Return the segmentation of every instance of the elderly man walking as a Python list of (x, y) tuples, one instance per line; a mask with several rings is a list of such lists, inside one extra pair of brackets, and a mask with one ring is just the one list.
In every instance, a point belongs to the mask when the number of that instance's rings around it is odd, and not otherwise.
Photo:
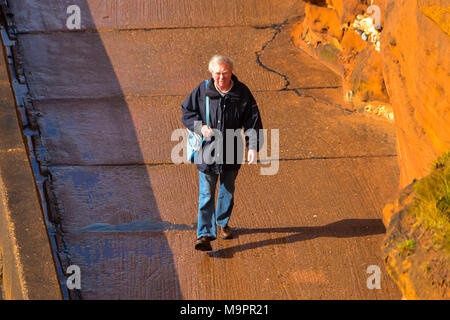
[[(199, 198), (197, 239), (195, 245), (195, 249), (203, 251), (212, 251), (211, 242), (217, 238), (217, 230), (221, 239), (232, 239), (232, 230), (228, 224), (234, 204), (235, 181), (242, 162), (244, 148), (242, 139), (237, 133), (244, 128), (245, 140), (248, 151), (248, 163), (253, 164), (257, 162), (257, 153), (263, 143), (262, 135), (258, 134), (262, 128), (262, 122), (256, 101), (247, 86), (239, 80), (233, 73), (233, 62), (230, 58), (220, 55), (216, 55), (210, 59), (208, 70), (211, 74), (209, 81), (201, 82), (191, 93), (182, 104), (182, 121), (185, 127), (205, 138), (203, 145), (198, 154), (195, 161), (199, 174)], [(219, 190), (217, 204), (215, 208), (215, 191), (218, 180), (219, 182)], [(209, 119), (207, 119), (207, 112), (206, 103), (207, 99), (209, 103)], [(230, 135), (230, 131), (235, 134)]]

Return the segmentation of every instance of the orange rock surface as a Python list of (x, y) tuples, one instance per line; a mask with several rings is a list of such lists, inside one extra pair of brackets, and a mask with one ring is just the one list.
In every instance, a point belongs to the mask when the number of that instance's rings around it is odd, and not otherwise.
[[(405, 240), (414, 235), (413, 221), (405, 213), (412, 200), (411, 182), (429, 174), (432, 162), (450, 149), (450, 0), (381, 0), (377, 1), (351, 0), (326, 0), (320, 1), (307, 1), (304, 19), (293, 28), (292, 35), (296, 45), (331, 68), (342, 76), (346, 101), (355, 109), (374, 110), (380, 105), (389, 120), (393, 109), (397, 136), (397, 149), (400, 171), (400, 197), (395, 203), (386, 205), (383, 211), (383, 221), (387, 229), (385, 248), (386, 266), (407, 299), (448, 299), (448, 292), (444, 284), (447, 280), (446, 268), (448, 256), (439, 254), (425, 246), (421, 238), (414, 255), (406, 256), (399, 253), (397, 240), (401, 238)], [(374, 41), (355, 31), (355, 17), (359, 22), (371, 4), (378, 6), (381, 29), (377, 29), (379, 38)], [(427, 277), (422, 276), (424, 267), (428, 272)]]
[[(383, 223), (388, 227), (382, 247), (386, 268), (392, 279), (396, 282), (402, 293), (403, 299), (412, 300), (450, 300), (450, 286), (448, 282), (450, 255), (444, 246), (436, 244), (436, 240), (433, 238), (435, 231), (420, 223), (411, 209), (417, 196), (414, 190), (414, 182), (402, 190), (398, 199), (394, 204), (386, 206), (383, 211)], [(408, 241), (412, 245), (408, 248), (404, 246)]]
[(392, 107), (396, 122), (398, 141), (397, 147), (401, 171), (400, 175), (400, 188), (406, 187), (414, 178), (420, 178), (427, 174), (430, 163), (450, 148), (450, 66), (448, 57), (450, 56), (450, 0), (406, 0), (401, 2), (393, 0), (382, 0), (370, 2), (380, 8), (379, 20), (382, 26), (381, 37), (381, 52), (376, 51), (371, 43), (363, 40), (355, 31), (352, 24), (356, 17), (368, 11), (369, 1), (359, 0), (328, 0), (324, 1), (307, 1), (305, 8), (305, 18), (293, 28), (292, 35), (297, 46), (342, 75), (346, 101), (356, 109), (361, 109), (370, 104), (386, 104), (388, 110)]
[[(351, 26), (357, 15), (365, 13), (368, 7), (364, 1), (358, 0), (345, 1), (341, 0), (329, 0), (325, 1), (307, 1), (305, 8), (305, 18), (293, 28), (292, 35), (297, 46), (322, 62), (342, 76), (344, 89), (346, 93), (346, 100), (355, 108), (361, 109), (369, 103), (374, 101), (387, 103), (389, 99), (385, 87), (383, 77), (381, 59), (374, 46), (362, 39), (361, 35), (357, 34)], [(384, 1), (378, 1), (379, 5)]]
[(425, 1), (406, 0), (401, 2), (388, 0), (384, 8), (386, 22), (383, 32), (382, 56), (384, 78), (394, 112), (397, 131), (399, 161), (400, 165), (400, 186), (405, 187), (415, 178), (420, 178), (429, 172), (430, 163), (450, 148), (450, 69), (449, 58), (450, 54), (449, 19), (450, 1), (429, 0)]

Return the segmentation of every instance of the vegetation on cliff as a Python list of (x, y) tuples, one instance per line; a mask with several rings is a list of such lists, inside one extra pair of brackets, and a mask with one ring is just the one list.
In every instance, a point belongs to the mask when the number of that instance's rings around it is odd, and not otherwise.
[(450, 151), (440, 157), (433, 163), (433, 167), (429, 175), (412, 183), (402, 191), (398, 200), (392, 205), (386, 207), (384, 213), (384, 219), (388, 224), (384, 245), (385, 260), (387, 269), (392, 278), (396, 281), (406, 299), (450, 299), (449, 285), (450, 243)]
[(434, 163), (431, 174), (418, 181), (414, 184), (415, 200), (409, 211), (416, 217), (416, 225), (423, 225), (426, 229), (431, 231), (433, 235), (433, 245), (444, 248), (447, 253), (450, 253), (450, 151), (443, 155)]
[[(430, 0), (305, 0), (305, 16), (292, 29), (293, 42), (301, 49), (322, 62), (342, 76), (345, 100), (351, 105), (345, 107), (394, 120), (397, 131), (397, 145), (400, 173), (400, 197), (392, 204), (387, 204), (383, 212), (383, 221), (387, 229), (384, 248), (387, 269), (402, 290), (405, 298), (450, 299), (449, 287), (450, 243), (450, 127), (448, 123), (449, 114), (450, 71), (447, 57), (450, 46), (450, 26), (448, 1)], [(443, 155), (434, 162), (431, 171), (428, 167), (438, 155)]]

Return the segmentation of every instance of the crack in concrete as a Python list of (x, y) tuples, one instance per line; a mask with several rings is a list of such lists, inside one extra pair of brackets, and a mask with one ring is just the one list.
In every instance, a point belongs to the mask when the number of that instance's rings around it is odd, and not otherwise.
[[(354, 113), (356, 111), (345, 108), (338, 104), (334, 104), (329, 102), (325, 100), (309, 94), (305, 94), (299, 91), (304, 89), (296, 88), (289, 88), (290, 82), (288, 76), (276, 70), (271, 68), (266, 65), (261, 61), (261, 57), (268, 45), (270, 45), (282, 31), (283, 27), (290, 24), (287, 19), (280, 24), (274, 24), (262, 27), (258, 27), (257, 29), (273, 29), (274, 33), (271, 39), (270, 39), (262, 45), (261, 49), (255, 52), (256, 57), (256, 61), (259, 66), (268, 71), (276, 74), (283, 78), (285, 83), (283, 88), (277, 91), (290, 91), (294, 92), (297, 96), (305, 98), (309, 98), (314, 100), (314, 102), (319, 102), (336, 107), (345, 112), (350, 113)], [(307, 89), (336, 88), (343, 87), (341, 86), (331, 86), (329, 87), (311, 87)]]
[(259, 66), (268, 71), (276, 74), (282, 77), (285, 83), (284, 85), (285, 87), (278, 91), (282, 91), (285, 90), (289, 87), (290, 83), (287, 76), (278, 71), (274, 70), (275, 69), (270, 68), (261, 62), (261, 56), (264, 52), (267, 46), (273, 42), (277, 36), (282, 30), (282, 26), (288, 23), (288, 19), (287, 19), (281, 23), (277, 24), (274, 24), (267, 26), (255, 28), (258, 29), (273, 29), (274, 33), (271, 39), (270, 39), (262, 45), (261, 49), (255, 52), (256, 57), (256, 61)]
[(15, 33), (18, 35), (37, 35), (41, 34), (46, 35), (52, 34), (73, 33), (101, 33), (118, 32), (138, 31), (149, 32), (153, 31), (176, 30), (206, 29), (227, 28), (245, 28), (266, 29), (279, 24), (273, 24), (269, 26), (265, 25), (236, 24), (234, 25), (219, 25), (197, 26), (184, 26), (150, 27), (118, 28), (107, 28), (97, 29), (89, 28), (77, 30), (61, 29), (50, 30), (44, 31), (19, 31)]

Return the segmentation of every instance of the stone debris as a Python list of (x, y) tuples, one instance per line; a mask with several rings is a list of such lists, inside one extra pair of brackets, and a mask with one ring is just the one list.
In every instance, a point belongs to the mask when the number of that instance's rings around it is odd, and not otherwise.
[(375, 105), (369, 104), (364, 107), (364, 111), (368, 113), (370, 113), (387, 118), (389, 120), (394, 120), (394, 116), (393, 112), (391, 108), (381, 104)]
[(375, 26), (373, 19), (370, 15), (366, 14), (362, 15), (358, 15), (352, 25), (356, 32), (361, 35), (361, 38), (365, 41), (372, 42), (375, 46), (375, 50), (380, 52), (381, 45), (380, 41), (381, 29), (380, 27)]

